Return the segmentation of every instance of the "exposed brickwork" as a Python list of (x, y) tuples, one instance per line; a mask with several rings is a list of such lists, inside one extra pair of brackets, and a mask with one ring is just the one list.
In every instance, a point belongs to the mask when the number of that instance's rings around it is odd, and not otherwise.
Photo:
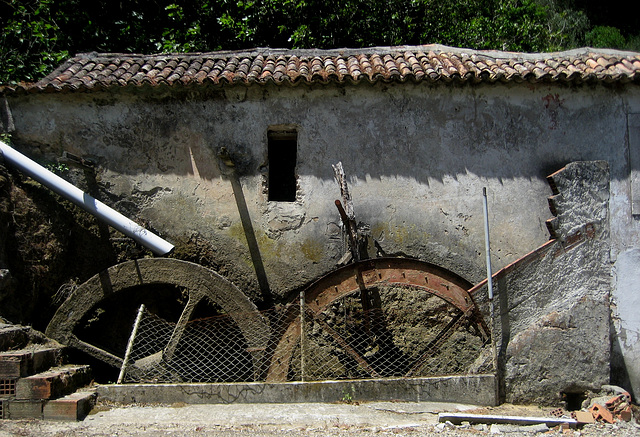
[(16, 380), (14, 379), (0, 379), (0, 396), (5, 397), (14, 396), (15, 394), (16, 384)]
[(84, 392), (76, 392), (59, 399), (49, 401), (44, 405), (43, 414), (45, 420), (81, 420), (85, 418), (91, 410), (95, 404), (96, 396), (95, 392), (90, 391)]
[(61, 348), (45, 348), (47, 349), (13, 351), (0, 353), (0, 380), (3, 379), (23, 377), (40, 372), (56, 365), (60, 358)]
[(41, 419), (43, 411), (43, 400), (11, 400), (9, 401), (5, 401), (7, 411), (5, 413), (5, 419), (10, 419), (14, 420), (23, 419)]
[(77, 388), (83, 387), (91, 382), (90, 366), (57, 366), (63, 359), (62, 353), (64, 348), (39, 332), (27, 327), (2, 324), (0, 328), (0, 419), (40, 419), (44, 418), (52, 420), (81, 420), (86, 416), (95, 403), (96, 396), (94, 391), (85, 391), (73, 393)]
[(19, 379), (16, 385), (16, 398), (21, 399), (51, 399), (68, 394), (89, 383), (91, 378), (89, 366), (83, 365), (79, 366), (64, 366), (52, 369), (45, 372), (24, 378)]

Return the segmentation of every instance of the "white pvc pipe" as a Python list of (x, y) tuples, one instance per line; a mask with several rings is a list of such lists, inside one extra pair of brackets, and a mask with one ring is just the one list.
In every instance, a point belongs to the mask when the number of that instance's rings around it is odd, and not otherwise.
[(8, 163), (14, 166), (25, 174), (102, 220), (117, 230), (130, 237), (157, 255), (165, 255), (172, 251), (175, 246), (144, 228), (81, 190), (72, 184), (41, 166), (0, 140), (0, 151)]

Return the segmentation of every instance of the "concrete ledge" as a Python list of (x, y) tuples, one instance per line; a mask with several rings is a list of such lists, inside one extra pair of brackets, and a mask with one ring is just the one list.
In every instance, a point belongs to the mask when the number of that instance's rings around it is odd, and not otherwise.
[(511, 424), (521, 426), (527, 426), (540, 424), (544, 424), (550, 428), (567, 423), (572, 428), (576, 427), (578, 423), (575, 419), (551, 417), (537, 417), (515, 416), (491, 415), (484, 415), (460, 413), (439, 413), (438, 418), (439, 422), (450, 422), (456, 425), (460, 425), (464, 422), (468, 422), (472, 424)]
[(497, 405), (495, 375), (472, 375), (443, 377), (331, 381), (271, 383), (226, 383), (138, 384), (101, 385), (97, 387), (99, 397), (109, 401), (121, 403), (169, 403), (183, 402), (189, 404), (273, 403), (330, 403), (340, 401), (374, 401), (395, 400), (413, 402), (452, 402), (490, 406)]

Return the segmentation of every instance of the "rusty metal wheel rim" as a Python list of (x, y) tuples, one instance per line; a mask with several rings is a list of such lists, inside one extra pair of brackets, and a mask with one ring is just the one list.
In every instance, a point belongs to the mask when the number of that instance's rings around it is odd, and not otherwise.
[[(474, 301), (467, 291), (472, 285), (462, 278), (438, 266), (422, 261), (403, 258), (376, 258), (347, 265), (332, 272), (310, 285), (304, 292), (305, 300), (310, 315), (318, 315), (337, 299), (344, 297), (364, 288), (383, 285), (402, 285), (414, 287), (428, 292), (441, 298), (458, 309), (461, 315), (473, 314), (480, 315)], [(283, 329), (274, 335), (279, 336), (272, 344), (274, 345), (266, 375), (266, 382), (281, 382), (286, 381), (292, 353), (300, 337), (300, 312), (298, 304), (290, 304), (285, 310)], [(488, 329), (479, 316), (482, 333), (488, 336)]]

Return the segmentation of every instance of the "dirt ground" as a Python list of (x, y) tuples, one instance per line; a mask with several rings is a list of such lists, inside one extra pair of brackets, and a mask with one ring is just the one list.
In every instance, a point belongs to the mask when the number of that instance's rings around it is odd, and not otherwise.
[(640, 424), (620, 422), (613, 425), (595, 424), (565, 431), (538, 426), (488, 425), (475, 425), (465, 424), (457, 426), (438, 422), (438, 413), (447, 412), (535, 417), (549, 417), (551, 409), (532, 406), (505, 405), (489, 408), (443, 403), (369, 402), (360, 404), (244, 404), (222, 405), (115, 405), (99, 404), (85, 420), (78, 422), (57, 422), (33, 420), (0, 420), (0, 436), (56, 437), (95, 436), (266, 436), (294, 435), (299, 436), (332, 436), (339, 435), (362, 436), (368, 435), (387, 436), (471, 436), (494, 435), (521, 436), (538, 435), (563, 435), (592, 437), (609, 436), (640, 436)]

